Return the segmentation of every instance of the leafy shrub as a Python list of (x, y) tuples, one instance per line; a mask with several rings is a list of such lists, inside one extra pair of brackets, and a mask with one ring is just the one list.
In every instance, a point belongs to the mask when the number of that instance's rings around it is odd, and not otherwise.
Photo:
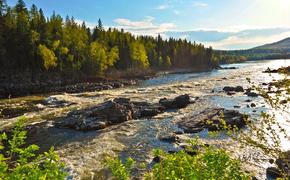
[(132, 158), (128, 158), (125, 163), (124, 165), (121, 160), (118, 158), (107, 157), (105, 160), (105, 164), (111, 169), (113, 176), (121, 180), (125, 180), (129, 179), (131, 171), (132, 168), (135, 162), (134, 161)]
[(232, 159), (226, 151), (222, 149), (216, 149), (211, 147), (207, 147), (203, 149), (203, 151), (199, 152), (194, 156), (190, 155), (184, 151), (180, 151), (173, 154), (169, 154), (163, 151), (159, 150), (157, 154), (162, 158), (161, 162), (155, 165), (152, 171), (146, 175), (146, 179), (156, 179), (160, 180), (165, 179), (223, 179), (233, 180), (231, 179), (249, 179), (249, 176), (241, 170), (240, 164), (239, 160)]
[[(188, 149), (174, 153), (175, 154), (169, 154), (159, 149), (154, 150), (154, 155), (160, 159), (160, 162), (154, 165), (154, 167), (145, 174), (144, 179), (152, 180), (175, 179), (223, 179), (227, 180), (238, 179), (249, 179), (249, 175), (241, 170), (241, 166), (240, 161), (236, 159), (232, 159), (228, 153), (225, 150), (199, 144), (196, 140), (195, 140), (190, 143), (191, 145)], [(119, 179), (125, 180), (130, 178), (130, 172), (127, 167), (127, 161), (124, 166), (119, 158), (110, 158), (109, 163), (106, 163), (108, 167), (112, 170), (113, 175)], [(195, 152), (195, 155), (187, 153), (188, 151)], [(128, 166), (131, 168), (133, 166)]]
[(0, 136), (0, 152), (1, 150), (0, 159), (0, 179), (16, 179), (18, 180), (31, 179), (35, 180), (40, 179), (64, 179), (66, 176), (66, 172), (64, 172), (64, 164), (60, 162), (59, 157), (52, 147), (49, 151), (39, 155), (34, 154), (40, 149), (37, 145), (30, 145), (27, 147), (25, 147), (25, 141), (27, 137), (27, 132), (23, 130), (25, 118), (20, 118), (16, 124), (15, 128), (12, 131), (10, 139), (4, 132)]

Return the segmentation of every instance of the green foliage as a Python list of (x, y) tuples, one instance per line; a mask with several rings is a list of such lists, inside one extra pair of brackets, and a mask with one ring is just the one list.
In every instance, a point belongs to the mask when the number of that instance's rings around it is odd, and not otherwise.
[(119, 58), (118, 52), (119, 53), (118, 47), (114, 47), (108, 51), (106, 47), (100, 43), (96, 42), (93, 42), (90, 44), (89, 55), (91, 61), (90, 66), (92, 68), (91, 71), (94, 72), (98, 72), (102, 74), (110, 67), (112, 67), (116, 62)]
[(165, 68), (166, 66), (167, 68), (171, 66), (171, 60), (169, 56), (166, 56), (165, 64)]
[(130, 47), (132, 63), (133, 67), (147, 68), (149, 67), (149, 63), (145, 48), (143, 44), (139, 42), (133, 42)]
[(36, 155), (36, 153), (40, 148), (36, 145), (29, 145), (27, 148), (25, 145), (26, 136), (27, 132), (23, 130), (23, 125), (26, 118), (20, 118), (15, 127), (12, 131), (10, 139), (5, 133), (0, 135), (0, 143), (1, 141), (0, 150), (1, 151), (0, 158), (0, 179), (8, 179), (6, 180), (15, 179), (63, 179), (66, 177), (66, 173), (64, 171), (64, 165), (60, 161), (59, 157), (55, 152), (53, 147), (47, 152), (43, 153), (45, 154)]
[(128, 158), (124, 164), (123, 165), (122, 161), (118, 158), (107, 157), (105, 160), (105, 165), (109, 167), (111, 169), (113, 176), (119, 179), (120, 180), (126, 180), (130, 179), (130, 175), (132, 167), (133, 167), (135, 162), (134, 161), (132, 158)]
[(161, 68), (163, 64), (163, 59), (161, 55), (158, 60), (158, 63)]
[(240, 160), (232, 159), (229, 155), (225, 150), (212, 147), (208, 147), (202, 146), (200, 150), (194, 150), (197, 154), (194, 156), (190, 155), (184, 151), (180, 151), (173, 154), (169, 154), (161, 150), (155, 151), (155, 156), (161, 157), (161, 162), (157, 164), (153, 167), (152, 171), (146, 175), (146, 179), (209, 179), (249, 179), (249, 175), (248, 175), (241, 170)]
[[(145, 174), (144, 179), (154, 179), (158, 180), (169, 179), (229, 179), (227, 180), (236, 179), (249, 179), (250, 176), (241, 170), (241, 166), (240, 161), (236, 159), (232, 159), (229, 154), (225, 150), (217, 148), (210, 146), (208, 147), (200, 143), (197, 138), (190, 141), (191, 146), (186, 151), (196, 152), (195, 156), (190, 155), (185, 151), (180, 151), (173, 154), (169, 154), (159, 149), (154, 150), (155, 157), (159, 157), (160, 162), (155, 165), (149, 172)], [(130, 162), (127, 166), (128, 160), (125, 164), (122, 164), (121, 160), (117, 158), (109, 158), (106, 163), (108, 167), (112, 170), (113, 175), (119, 179), (130, 179), (130, 171), (127, 171), (132, 167)], [(199, 147), (198, 149), (194, 147)], [(132, 162), (132, 160), (128, 161)]]
[(38, 52), (43, 61), (44, 65), (44, 68), (47, 70), (51, 68), (53, 68), (57, 66), (57, 58), (52, 50), (48, 49), (45, 45), (41, 45), (41, 43), (38, 47)]
[(230, 51), (216, 51), (213, 53), (212, 62), (212, 63), (216, 65), (221, 64), (222, 64), (239, 63), (244, 62), (249, 59), (247, 57), (241, 54), (237, 53), (233, 53)]

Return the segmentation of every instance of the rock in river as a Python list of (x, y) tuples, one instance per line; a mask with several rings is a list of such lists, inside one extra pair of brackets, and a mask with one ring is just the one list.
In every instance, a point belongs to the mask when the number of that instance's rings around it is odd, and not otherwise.
[(191, 103), (190, 96), (187, 94), (183, 95), (177, 97), (172, 100), (168, 100), (167, 98), (160, 99), (159, 103), (166, 108), (183, 108), (187, 106), (187, 105)]
[(258, 97), (260, 95), (254, 92), (247, 92), (244, 94), (250, 97)]
[(230, 87), (232, 86), (226, 86), (222, 89), (226, 92), (244, 92), (244, 90), (242, 86)]
[(106, 128), (108, 126), (121, 123), (127, 121), (140, 118), (147, 117), (152, 117), (164, 112), (165, 110), (175, 108), (180, 108), (184, 107), (188, 104), (191, 103), (189, 95), (182, 95), (170, 100), (164, 99), (160, 100), (161, 104), (153, 104), (145, 102), (134, 102), (127, 98), (117, 98), (110, 101), (105, 102), (94, 107), (89, 108), (76, 111), (70, 113), (63, 119), (55, 123), (55, 126), (61, 128), (69, 128), (82, 131), (97, 130)]
[(166, 135), (162, 136), (159, 136), (158, 139), (162, 141), (170, 143), (174, 143), (179, 141), (179, 138), (177, 136), (173, 135)]
[[(207, 128), (211, 131), (215, 131), (220, 129), (221, 123), (220, 118), (223, 113), (225, 123), (231, 127), (235, 126), (238, 128), (243, 128), (246, 124), (246, 123), (244, 115), (235, 110), (228, 110), (221, 108), (210, 108), (203, 111), (198, 114), (191, 117), (182, 119), (178, 124), (180, 128), (185, 129), (183, 130), (187, 133), (197, 133)], [(211, 123), (207, 122), (210, 121)]]
[(257, 97), (260, 95), (255, 92), (252, 92), (252, 89), (250, 88), (245, 90), (247, 91), (244, 93), (244, 94), (250, 97)]

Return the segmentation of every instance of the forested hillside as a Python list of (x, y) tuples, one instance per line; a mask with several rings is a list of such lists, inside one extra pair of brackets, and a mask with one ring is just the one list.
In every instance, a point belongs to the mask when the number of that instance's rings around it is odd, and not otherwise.
[(267, 44), (253, 48), (245, 50), (241, 50), (223, 51), (215, 51), (214, 53), (213, 60), (218, 59), (220, 64), (221, 63), (228, 63), (240, 61), (251, 60), (275, 59), (289, 59), (290, 57), (290, 38), (287, 38), (280, 41), (269, 44)]
[(124, 71), (130, 69), (140, 70), (149, 69), (188, 68), (199, 69), (207, 69), (211, 68), (212, 48), (206, 48), (202, 45), (189, 42), (185, 40), (177, 40), (172, 38), (164, 39), (159, 35), (158, 37), (142, 36), (135, 36), (121, 29), (109, 28), (105, 30), (100, 19), (98, 25), (93, 29), (89, 29), (85, 23), (79, 24), (74, 20), (74, 17), (62, 17), (54, 12), (50, 17), (45, 17), (43, 11), (34, 5), (30, 8), (27, 8), (23, 0), (19, 0), (15, 6), (11, 7), (6, 4), (4, 0), (0, 0), (0, 67), (2, 74), (8, 71), (23, 72), (31, 72), (31, 79), (35, 80), (35, 74), (39, 74), (44, 73), (49, 74), (50, 72), (68, 75), (87, 76), (103, 75), (111, 71)]
[(290, 38), (285, 38), (287, 39), (284, 39), (280, 41), (269, 44), (266, 44), (252, 49), (259, 50), (280, 50), (280, 52), (286, 52), (288, 51), (289, 53), (290, 49)]

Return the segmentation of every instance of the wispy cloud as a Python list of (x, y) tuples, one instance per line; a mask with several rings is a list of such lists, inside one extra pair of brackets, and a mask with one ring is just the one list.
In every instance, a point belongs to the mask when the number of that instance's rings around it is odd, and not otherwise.
[(154, 18), (149, 16), (145, 17), (142, 21), (133, 21), (128, 19), (120, 18), (114, 20), (114, 21), (117, 25), (117, 28), (121, 28), (127, 31), (129, 31), (137, 35), (150, 35), (155, 36), (158, 34), (160, 34), (167, 31), (171, 30), (176, 26), (172, 23), (161, 23), (159, 24), (154, 22)]
[(161, 5), (160, 5), (154, 8), (154, 9), (159, 10), (165, 10), (170, 8), (171, 7), (167, 4), (163, 4)]
[[(202, 43), (207, 46), (211, 46), (215, 49), (223, 49), (227, 50), (238, 49), (246, 49), (258, 46), (269, 43), (275, 42), (285, 38), (290, 37), (290, 28), (284, 27), (271, 28), (267, 27), (258, 27), (246, 26), (232, 27), (221, 29), (201, 29), (189, 31), (173, 31), (176, 27), (174, 23), (157, 23), (154, 17), (146, 16), (143, 20), (135, 21), (129, 20), (131, 19), (120, 18), (113, 20), (116, 24), (115, 28), (123, 29), (132, 33), (136, 35), (148, 35), (155, 36), (161, 34), (165, 38), (171, 37), (185, 39)], [(85, 21), (87, 27), (93, 29), (97, 24), (97, 22), (89, 22)], [(81, 25), (84, 20), (75, 19), (75, 22)]]
[(208, 7), (208, 4), (200, 1), (193, 1), (192, 6), (195, 7)]
[(290, 29), (289, 31), (277, 34), (275, 34), (267, 36), (260, 35), (254, 36), (231, 36), (221, 41), (215, 42), (206, 42), (205, 44), (209, 46), (209, 45), (212, 46), (217, 49), (246, 49), (256, 47), (262, 45), (279, 41), (290, 36)]
[(229, 31), (209, 30), (211, 29), (203, 30), (184, 31), (174, 32), (166, 32), (165, 34), (168, 36), (172, 36), (176, 38), (185, 38), (191, 41), (196, 41), (204, 44), (207, 46), (211, 46), (216, 49), (246, 49), (262, 45), (267, 43), (271, 43), (285, 38), (290, 37), (290, 28), (258, 28), (254, 29), (248, 29), (237, 31)]
[(86, 26), (91, 29), (95, 28), (95, 27), (97, 24), (97, 22), (92, 22), (84, 21), (79, 19), (75, 19), (75, 22), (80, 25), (82, 25), (83, 22), (85, 22)]

